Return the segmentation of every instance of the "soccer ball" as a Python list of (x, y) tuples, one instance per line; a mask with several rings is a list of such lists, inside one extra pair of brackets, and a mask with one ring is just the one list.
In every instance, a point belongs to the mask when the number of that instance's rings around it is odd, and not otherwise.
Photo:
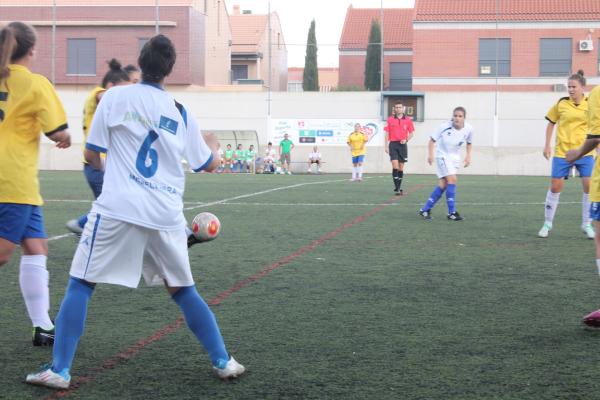
[(221, 226), (219, 219), (213, 214), (209, 212), (203, 212), (198, 214), (193, 218), (191, 226), (192, 231), (196, 239), (201, 242), (209, 241), (213, 240), (218, 237), (220, 232)]

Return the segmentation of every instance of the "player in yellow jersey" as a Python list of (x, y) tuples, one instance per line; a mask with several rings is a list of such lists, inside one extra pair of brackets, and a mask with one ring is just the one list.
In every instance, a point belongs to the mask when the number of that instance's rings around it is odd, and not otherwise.
[(17, 245), (21, 245), (22, 253), (20, 261), (19, 283), (34, 330), (33, 345), (52, 345), (54, 340), (54, 326), (48, 314), (49, 306), (48, 272), (46, 266), (48, 247), (41, 206), (43, 202), (39, 192), (38, 171), (38, 159), (40, 136), (42, 132), (60, 148), (67, 148), (71, 145), (65, 111), (52, 85), (45, 77), (30, 72), (28, 68), (33, 59), (36, 34), (32, 27), (21, 22), (11, 22), (0, 30), (0, 266), (9, 261)]
[[(100, 86), (94, 87), (85, 100), (83, 114), (83, 131), (84, 139), (83, 144), (84, 150), (87, 139), (89, 130), (97, 107), (103, 94), (112, 87), (130, 83), (130, 75), (115, 58), (108, 62), (109, 66), (109, 70), (104, 76)], [(104, 172), (96, 169), (84, 160), (84, 175), (93, 193), (95, 200), (101, 194), (103, 183)], [(69, 220), (66, 225), (67, 229), (76, 234), (81, 234), (87, 220), (87, 213), (76, 219)], [(136, 68), (130, 65), (128, 67), (132, 74), (139, 74), (139, 69), (137, 72), (130, 67)]]
[[(577, 149), (568, 151), (566, 155), (566, 160), (573, 163), (595, 149), (600, 143), (600, 86), (596, 86), (590, 93), (588, 99), (588, 111), (587, 115), (588, 129), (588, 133), (587, 138), (581, 147)], [(600, 159), (596, 159), (591, 179), (589, 197), (591, 204), (590, 211), (590, 215), (597, 233), (600, 229)], [(583, 321), (585, 324), (596, 327), (600, 327), (600, 310), (597, 310), (585, 316)], [(595, 240), (596, 266), (600, 275), (600, 235), (596, 235)]]
[(550, 188), (547, 193), (545, 204), (545, 221), (538, 233), (539, 237), (546, 238), (553, 225), (553, 221), (559, 202), (559, 197), (564, 185), (564, 179), (568, 177), (570, 171), (573, 166), (577, 169), (581, 178), (583, 188), (582, 203), (582, 220), (581, 229), (589, 239), (594, 239), (595, 233), (589, 218), (589, 192), (590, 178), (594, 163), (593, 154), (589, 153), (574, 163), (570, 163), (564, 159), (567, 151), (580, 147), (585, 140), (588, 129), (587, 117), (588, 101), (584, 94), (584, 89), (586, 81), (581, 70), (569, 77), (568, 82), (569, 97), (564, 97), (551, 107), (546, 116), (548, 122), (546, 130), (546, 139), (543, 154), (546, 159), (550, 159), (552, 153), (551, 146), (551, 140), (555, 126), (558, 125), (557, 130), (554, 157), (552, 157), (552, 176)]
[(362, 127), (360, 123), (356, 123), (354, 127), (354, 131), (348, 136), (347, 143), (351, 150), (353, 168), (352, 169), (352, 181), (362, 181), (362, 177), (363, 173), (362, 164), (363, 164), (366, 152), (366, 144), (368, 141), (368, 137), (361, 132)]

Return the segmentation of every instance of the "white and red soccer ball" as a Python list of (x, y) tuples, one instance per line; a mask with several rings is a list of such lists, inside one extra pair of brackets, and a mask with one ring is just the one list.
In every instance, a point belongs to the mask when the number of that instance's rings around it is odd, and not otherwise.
[(209, 212), (203, 212), (198, 214), (193, 218), (191, 226), (192, 231), (197, 240), (202, 242), (209, 241), (213, 240), (218, 237), (221, 228), (221, 224), (218, 218), (213, 214)]

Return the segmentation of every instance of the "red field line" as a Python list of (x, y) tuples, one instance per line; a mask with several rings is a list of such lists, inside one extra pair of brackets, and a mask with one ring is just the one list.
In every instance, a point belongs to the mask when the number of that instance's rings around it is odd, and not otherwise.
[[(328, 233), (269, 265), (258, 272), (238, 282), (230, 288), (220, 293), (216, 297), (206, 302), (210, 305), (217, 305), (234, 293), (239, 291), (253, 282), (260, 280), (271, 272), (289, 263), (295, 259), (310, 252), (326, 241), (333, 238), (349, 228), (380, 212), (388, 205), (393, 203), (402, 198), (402, 197), (395, 196), (382, 204)], [(44, 399), (51, 400), (65, 398), (69, 396), (75, 391), (87, 383), (96, 380), (101, 373), (106, 370), (115, 368), (124, 362), (138, 354), (144, 348), (180, 328), (185, 323), (182, 315), (172, 323), (162, 328), (149, 337), (140, 340), (125, 350), (118, 353), (110, 357), (94, 368), (88, 369), (86, 374), (73, 379), (69, 389), (56, 392)], [(407, 190), (407, 194), (420, 189), (424, 185), (419, 185)]]

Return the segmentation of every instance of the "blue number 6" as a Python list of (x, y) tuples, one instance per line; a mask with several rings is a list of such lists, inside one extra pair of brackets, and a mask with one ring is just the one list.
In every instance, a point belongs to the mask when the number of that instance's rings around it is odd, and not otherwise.
[[(158, 155), (155, 149), (151, 148), (152, 143), (157, 140), (159, 136), (155, 131), (151, 130), (148, 134), (139, 150), (136, 161), (136, 167), (139, 172), (146, 178), (150, 178), (156, 173), (158, 166)], [(146, 165), (146, 160), (148, 156), (150, 159), (150, 165)]]

